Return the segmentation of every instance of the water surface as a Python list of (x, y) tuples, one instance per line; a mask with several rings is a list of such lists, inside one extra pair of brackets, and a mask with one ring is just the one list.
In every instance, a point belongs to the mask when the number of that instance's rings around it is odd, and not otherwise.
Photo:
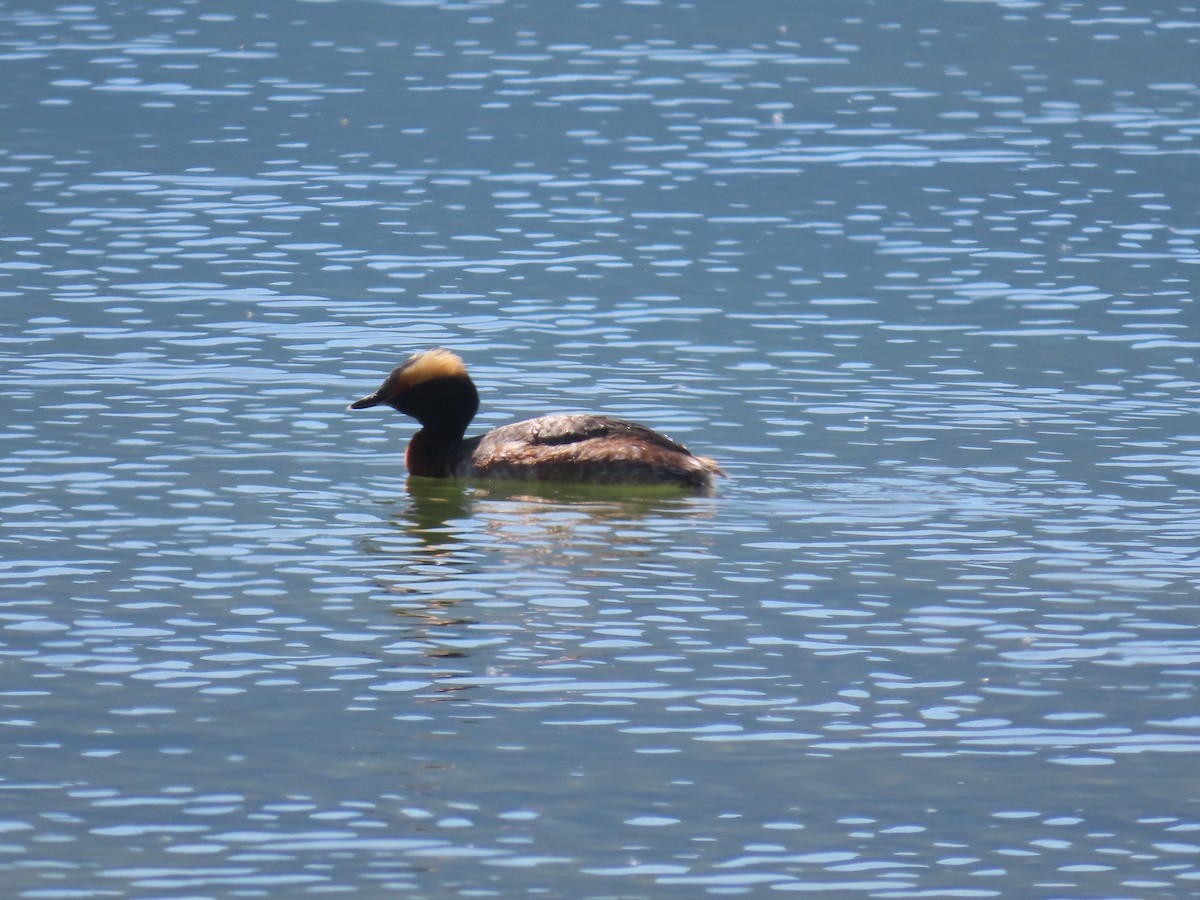
[[(2, 450), (0, 469), (0, 874), (10, 896), (687, 896), (795, 892), (868, 896), (1190, 896), (1200, 880), (1197, 799), (1200, 541), (1195, 308), (1200, 13), (1190, 4), (1154, 8), (1024, 2), (764, 3), (732, 15), (725, 3), (577, 5), (271, 2), (259, 5), (102, 3), (0, 11), (0, 176), (6, 199), (0, 235)], [(412, 425), (385, 410), (344, 410), (412, 350), (439, 344), (461, 351), (484, 393), (481, 429), (542, 412), (585, 408), (641, 420), (720, 460), (733, 477), (714, 499), (407, 482), (401, 456)]]

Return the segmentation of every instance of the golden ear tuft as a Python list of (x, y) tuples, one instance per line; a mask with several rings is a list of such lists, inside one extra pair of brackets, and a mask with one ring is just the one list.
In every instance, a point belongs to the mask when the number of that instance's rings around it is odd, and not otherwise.
[(460, 357), (452, 351), (442, 348), (437, 348), (415, 354), (401, 367), (399, 390), (407, 390), (432, 379), (448, 377), (467, 377), (467, 370)]

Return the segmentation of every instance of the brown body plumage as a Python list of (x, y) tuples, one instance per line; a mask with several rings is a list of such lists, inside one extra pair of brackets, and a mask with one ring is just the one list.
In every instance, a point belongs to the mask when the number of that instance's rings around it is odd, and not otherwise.
[(686, 447), (645, 426), (596, 414), (553, 414), (503, 426), (476, 437), (465, 439), (465, 431), (478, 409), (478, 393), (460, 358), (449, 350), (437, 349), (416, 354), (394, 370), (375, 393), (350, 404), (353, 410), (385, 404), (418, 420), (422, 427), (413, 438), (406, 453), (406, 465), (412, 475), (432, 477), (489, 478), (534, 481), (645, 484), (673, 484), (701, 491), (710, 491), (723, 471), (713, 459), (693, 455)]

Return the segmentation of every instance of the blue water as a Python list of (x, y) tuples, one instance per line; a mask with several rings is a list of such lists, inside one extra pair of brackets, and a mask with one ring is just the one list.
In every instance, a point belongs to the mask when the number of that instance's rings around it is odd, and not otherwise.
[[(1195, 286), (1200, 267), (1200, 9), (1042, 2), (561, 4), (271, 2), (80, 5), (0, 9), (0, 304), (0, 881), (7, 897), (697, 897), (799, 892), (869, 897), (1162, 897), (1200, 893), (1200, 477)], [(388, 410), (345, 411), (410, 352), (437, 344), (460, 351), (484, 394), (478, 430), (544, 412), (586, 408), (642, 421), (721, 461), (732, 477), (712, 499), (407, 482), (402, 453), (413, 424)]]

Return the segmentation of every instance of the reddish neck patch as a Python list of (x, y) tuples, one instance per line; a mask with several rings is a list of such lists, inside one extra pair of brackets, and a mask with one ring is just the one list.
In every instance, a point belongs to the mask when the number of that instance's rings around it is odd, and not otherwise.
[(424, 429), (420, 429), (412, 438), (407, 448), (405, 457), (406, 467), (410, 474), (423, 477), (442, 477), (446, 474), (444, 461)]

